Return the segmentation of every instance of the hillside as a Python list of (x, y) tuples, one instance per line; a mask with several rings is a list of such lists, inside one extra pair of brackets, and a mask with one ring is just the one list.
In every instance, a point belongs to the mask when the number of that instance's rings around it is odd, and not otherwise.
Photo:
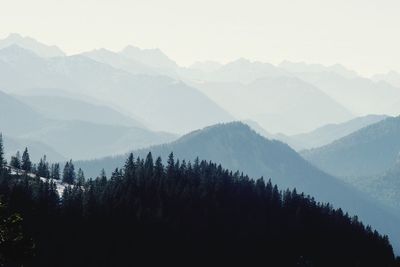
[[(6, 151), (8, 156), (18, 150), (22, 150), (26, 147), (20, 143), (25, 143), (28, 147), (32, 146), (36, 160), (44, 155), (37, 155), (43, 152), (49, 156), (53, 155), (52, 159), (56, 161), (66, 158), (83, 159), (88, 159), (124, 153), (133, 148), (141, 148), (152, 145), (173, 141), (177, 136), (169, 133), (152, 131), (148, 129), (135, 126), (136, 121), (116, 112), (109, 112), (109, 108), (90, 105), (78, 101), (47, 97), (37, 99), (33, 97), (25, 98), (21, 101), (12, 96), (0, 91), (0, 130), (4, 135), (13, 137), (10, 143), (14, 144)], [(89, 122), (93, 116), (100, 116), (104, 112), (103, 116), (97, 118), (98, 123)], [(70, 106), (61, 106), (69, 102)], [(29, 101), (30, 106), (22, 101)], [(68, 113), (68, 107), (72, 110)], [(125, 127), (124, 124), (131, 124)]]
[(390, 71), (387, 73), (374, 75), (372, 78), (373, 80), (378, 81), (384, 81), (396, 87), (400, 88), (400, 73), (399, 73), (395, 71)]
[[(160, 155), (165, 159), (172, 150), (176, 158), (193, 161), (196, 157), (218, 163), (233, 171), (239, 170), (253, 177), (261, 177), (270, 178), (282, 188), (292, 188), (296, 187), (298, 191), (313, 195), (318, 200), (332, 203), (335, 207), (339, 207), (358, 215), (365, 222), (371, 224), (384, 232), (391, 233), (392, 241), (400, 246), (400, 240), (394, 240), (399, 230), (393, 222), (400, 220), (372, 202), (369, 198), (335, 178), (315, 168), (288, 146), (278, 141), (271, 141), (264, 138), (253, 131), (246, 125), (239, 123), (228, 123), (209, 127), (191, 133), (182, 137), (176, 141), (169, 144), (152, 147), (134, 152), (135, 156), (145, 156), (150, 150), (154, 156)], [(126, 155), (115, 157), (77, 163), (78, 166), (85, 170), (86, 174), (93, 177), (97, 175), (99, 169), (104, 168), (108, 174), (117, 167), (121, 167), (124, 163)]]
[(130, 58), (120, 53), (116, 53), (109, 50), (103, 49), (94, 50), (82, 53), (81, 55), (85, 56), (101, 63), (107, 64), (115, 68), (119, 69), (124, 70), (133, 74), (138, 74), (159, 75), (159, 73), (153, 68), (141, 62), (137, 61), (133, 58)]
[(117, 125), (134, 127), (145, 128), (147, 127), (140, 121), (131, 117), (121, 113), (110, 107), (103, 105), (90, 103), (83, 100), (75, 99), (71, 97), (65, 97), (61, 96), (36, 94), (36, 95), (25, 96), (21, 95), (14, 95), (17, 99), (29, 106), (41, 115), (51, 119), (60, 120), (79, 120), (93, 123), (111, 125)]
[(5, 158), (8, 160), (15, 155), (18, 150), (21, 154), (27, 146), (29, 149), (30, 157), (33, 162), (37, 162), (45, 155), (50, 159), (55, 162), (62, 162), (68, 160), (64, 156), (54, 149), (48, 145), (38, 141), (29, 140), (29, 139), (11, 137), (3, 134), (4, 143), (5, 147)]
[(0, 90), (0, 129), (4, 134), (13, 135), (17, 135), (23, 132), (28, 132), (34, 130), (40, 129), (46, 124), (46, 120), (42, 116), (36, 112), (30, 107), (13, 97), (5, 93)]
[[(2, 210), (8, 214), (18, 213), (14, 224), (20, 223), (14, 228), (19, 237), (13, 241), (14, 246), (9, 246), (10, 235), (5, 236), (3, 255), (7, 266), (124, 266), (128, 262), (145, 262), (151, 265), (158, 265), (161, 257), (163, 264), (186, 265), (195, 258), (195, 266), (214, 262), (236, 266), (239, 261), (254, 266), (265, 260), (275, 266), (322, 266), (326, 267), (347, 266), (394, 266), (395, 260), (392, 246), (387, 237), (365, 225), (356, 217), (351, 217), (340, 209), (334, 209), (294, 190), (280, 191), (276, 185), (262, 179), (252, 180), (247, 176), (233, 173), (214, 163), (205, 161), (196, 162), (192, 165), (177, 161), (171, 156), (165, 166), (160, 158), (154, 159), (149, 153), (145, 159), (136, 160), (129, 155), (124, 168), (114, 171), (109, 180), (104, 176), (86, 182), (81, 178), (78, 184), (69, 185), (58, 180), (40, 179), (30, 175), (18, 175), (14, 172), (8, 173), (0, 165), (0, 187), (5, 204)], [(61, 198), (57, 193), (64, 188)], [(73, 256), (67, 257), (73, 247)]]
[(361, 129), (332, 143), (322, 147), (302, 152), (302, 156), (316, 166), (325, 171), (333, 175), (347, 177), (354, 177), (379, 175), (393, 166), (398, 158), (400, 150), (400, 117), (391, 117), (384, 120)]
[(370, 176), (364, 177), (359, 177), (356, 179), (352, 179), (350, 182), (356, 186), (356, 187), (372, 196), (382, 203), (391, 207), (399, 212), (400, 212), (400, 165), (398, 160), (395, 165), (387, 171), (379, 175)]
[(279, 139), (285, 142), (286, 140), (289, 145), (297, 150), (309, 149), (323, 146), (350, 134), (360, 129), (370, 125), (378, 122), (388, 117), (389, 116), (383, 115), (366, 115), (368, 116), (359, 117), (342, 123), (332, 124), (328, 124), (318, 128), (310, 132), (296, 135), (289, 136), (285, 139)]

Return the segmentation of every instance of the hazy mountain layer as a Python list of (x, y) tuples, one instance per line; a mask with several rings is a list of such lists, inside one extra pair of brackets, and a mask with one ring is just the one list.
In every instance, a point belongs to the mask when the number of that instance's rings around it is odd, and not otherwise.
[(60, 49), (56, 46), (52, 46), (46, 45), (35, 40), (35, 39), (28, 37), (24, 37), (16, 33), (11, 33), (7, 38), (0, 40), (0, 49), (13, 45), (17, 45), (24, 48), (32, 51), (36, 54), (42, 57), (48, 58), (50, 57), (54, 57), (65, 56), (65, 53)]
[(390, 72), (383, 74), (378, 74), (373, 76), (372, 79), (376, 81), (384, 81), (396, 87), (400, 88), (400, 73), (399, 73), (395, 71), (390, 71)]
[(25, 91), (30, 88), (55, 88), (87, 95), (121, 107), (147, 122), (156, 129), (165, 131), (182, 133), (218, 122), (232, 120), (231, 116), (199, 91), (183, 83), (164, 76), (133, 75), (129, 73), (98, 62), (83, 56), (75, 56), (46, 59), (37, 56), (31, 52), (17, 46), (13, 46), (0, 50), (0, 70), (10, 74), (6, 77), (0, 76), (0, 87), (9, 92)]
[(367, 193), (372, 196), (386, 205), (390, 206), (395, 209), (400, 213), (400, 166), (399, 162), (395, 162), (397, 163), (391, 169), (380, 175), (365, 177), (358, 177), (360, 178), (350, 180), (351, 183), (361, 190)]
[(329, 124), (318, 128), (310, 132), (291, 136), (284, 138), (285, 137), (277, 138), (278, 139), (288, 143), (289, 145), (297, 150), (308, 149), (320, 147), (326, 145), (330, 143), (354, 132), (369, 125), (376, 123), (388, 117), (389, 116), (383, 115), (366, 115), (368, 116), (359, 117), (343, 123), (335, 124)]
[(26, 147), (29, 149), (29, 153), (30, 157), (33, 162), (38, 162), (45, 154), (47, 157), (47, 159), (51, 159), (54, 162), (62, 162), (68, 159), (48, 145), (41, 142), (31, 140), (22, 138), (15, 138), (4, 135), (6, 136), (3, 136), (5, 148), (5, 156), (8, 161), (10, 160), (11, 156), (15, 156), (17, 151), (19, 151), (21, 156), (23, 152)]
[(295, 134), (309, 131), (327, 123), (336, 123), (345, 121), (351, 119), (353, 116), (348, 110), (323, 93), (317, 88), (297, 78), (280, 76), (260, 79), (246, 85), (239, 83), (198, 83), (194, 85), (201, 90), (225, 109), (239, 118), (250, 119), (256, 121), (264, 128), (273, 133), (279, 132), (283, 132), (287, 134)]
[[(118, 125), (116, 120), (112, 126), (112, 119), (118, 118), (126, 123), (130, 121), (117, 113), (109, 113), (103, 108), (97, 109), (90, 105), (86, 106), (81, 117), (89, 120), (92, 112), (93, 117), (96, 111), (99, 111), (98, 115), (102, 115), (101, 112), (105, 112), (103, 118), (98, 117), (98, 120), (108, 120), (108, 124), (92, 123), (92, 122), (77, 120), (60, 120), (61, 116), (65, 119), (71, 119), (79, 116), (80, 109), (70, 110), (78, 107), (81, 103), (70, 100), (70, 102), (76, 106), (61, 106), (53, 110), (53, 114), (48, 114), (52, 109), (51, 104), (57, 104), (56, 101), (47, 105), (43, 104), (42, 112), (38, 112), (26, 104), (7, 94), (0, 92), (0, 130), (3, 134), (11, 136), (18, 141), (21, 137), (27, 145), (32, 145), (32, 149), (36, 149), (35, 156), (40, 157), (37, 153), (45, 152), (48, 146), (49, 159), (56, 160), (65, 158), (83, 159), (87, 159), (122, 153), (134, 148), (142, 148), (151, 145), (163, 143), (171, 141), (175, 139), (177, 135), (161, 132), (155, 132), (141, 127)], [(10, 146), (9, 153), (14, 153), (17, 149), (22, 150), (21, 144), (15, 141), (14, 146)], [(68, 100), (55, 98), (63, 104)], [(39, 102), (53, 100), (44, 97)], [(51, 119), (52, 116), (58, 116), (59, 119)], [(54, 159), (50, 158), (50, 154), (54, 154)]]
[(40, 95), (36, 95), (32, 96), (15, 96), (20, 100), (42, 115), (52, 119), (63, 120), (78, 120), (102, 124), (114, 125), (131, 126), (143, 128), (147, 128), (142, 123), (107, 106), (91, 104), (91, 103), (67, 97)]
[(348, 78), (333, 72), (310, 73), (296, 73), (297, 77), (317, 87), (355, 114), (359, 115), (378, 114), (386, 114), (396, 116), (400, 113), (400, 107), (394, 108), (394, 105), (400, 101), (400, 90), (385, 82), (376, 82), (362, 77)]
[(332, 143), (322, 147), (302, 152), (303, 157), (308, 160), (316, 166), (325, 171), (336, 176), (354, 177), (378, 175), (384, 172), (393, 166), (399, 156), (400, 148), (400, 116), (393, 118), (389, 118), (361, 129)]

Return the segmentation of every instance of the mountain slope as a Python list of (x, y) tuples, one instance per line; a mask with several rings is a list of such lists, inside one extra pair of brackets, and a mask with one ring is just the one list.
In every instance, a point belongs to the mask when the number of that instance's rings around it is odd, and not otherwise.
[(104, 49), (97, 49), (99, 50), (94, 50), (80, 54), (98, 62), (107, 64), (115, 68), (119, 69), (124, 70), (133, 74), (139, 74), (158, 75), (159, 73), (153, 68), (133, 59), (123, 55)]
[[(230, 170), (239, 170), (253, 177), (261, 177), (270, 178), (282, 188), (289, 187), (295, 187), (300, 191), (313, 195), (320, 201), (328, 201), (336, 207), (341, 207), (353, 214), (359, 215), (362, 220), (382, 230), (383, 233), (390, 233), (393, 240), (400, 231), (394, 222), (400, 222), (398, 218), (379, 207), (362, 194), (333, 177), (315, 168), (288, 146), (278, 141), (270, 141), (257, 134), (247, 126), (241, 123), (231, 123), (229, 124), (212, 126), (191, 133), (170, 144), (157, 146), (134, 152), (134, 156), (144, 156), (150, 151), (156, 156), (161, 155), (164, 159), (172, 150), (176, 158), (189, 160), (193, 161), (197, 157), (219, 163)], [(91, 175), (96, 174), (100, 168), (105, 167), (108, 172), (115, 168), (123, 165), (126, 155), (87, 162), (78, 162), (77, 165)], [(396, 240), (397, 248), (399, 248), (400, 240)]]
[(326, 66), (319, 64), (309, 64), (302, 62), (294, 62), (284, 61), (278, 66), (282, 69), (290, 73), (334, 73), (338, 75), (342, 76), (346, 78), (357, 78), (358, 74), (354, 71), (350, 70), (339, 64), (332, 65), (330, 66)]
[(361, 129), (332, 143), (322, 147), (302, 152), (303, 157), (321, 169), (333, 175), (347, 177), (354, 177), (378, 175), (384, 172), (393, 166), (399, 156), (400, 148), (400, 117), (392, 117), (384, 120)]
[(287, 72), (271, 64), (257, 61), (251, 61), (244, 58), (239, 59), (215, 68), (208, 71), (199, 69), (200, 68), (179, 69), (179, 73), (184, 79), (188, 80), (204, 82), (225, 83), (240, 83), (247, 84), (255, 81), (259, 79), (285, 76), (291, 76)]
[(17, 135), (21, 133), (34, 130), (39, 129), (45, 125), (46, 120), (31, 108), (20, 101), (11, 96), (0, 91), (0, 129), (4, 134), (11, 135)]
[(384, 81), (396, 87), (400, 88), (400, 73), (399, 73), (395, 71), (390, 71), (390, 72), (383, 74), (378, 74), (373, 76), (372, 79), (376, 81)]
[(253, 120), (257, 122), (264, 128), (272, 132), (283, 132), (286, 134), (295, 134), (312, 130), (319, 126), (328, 123), (337, 123), (353, 118), (352, 114), (345, 108), (336, 102), (317, 88), (295, 77), (290, 77), (281, 76), (259, 79), (249, 84), (217, 82), (219, 83), (199, 83), (195, 85), (226, 110), (239, 118)]
[(27, 139), (11, 137), (6, 135), (2, 137), (4, 137), (5, 151), (5, 155), (8, 162), (10, 158), (15, 155), (18, 150), (22, 154), (26, 146), (29, 150), (30, 159), (34, 162), (38, 162), (46, 154), (47, 158), (52, 160), (52, 162), (59, 162), (67, 160), (65, 157), (48, 145), (41, 142), (34, 141)]
[(305, 81), (317, 87), (339, 103), (348, 108), (352, 112), (357, 115), (380, 114), (386, 114), (396, 116), (400, 113), (400, 107), (393, 109), (393, 105), (400, 101), (400, 90), (385, 82), (380, 81), (376, 82), (362, 77), (348, 78), (333, 72), (328, 72), (310, 73), (296, 73), (296, 76)]
[(289, 145), (297, 150), (316, 148), (322, 146), (326, 145), (330, 143), (354, 132), (369, 125), (376, 123), (388, 117), (389, 116), (383, 115), (366, 115), (368, 116), (359, 117), (343, 123), (335, 124), (329, 124), (318, 128), (308, 133), (300, 134), (287, 137), (287, 141)]
[(55, 88), (87, 95), (113, 105), (117, 105), (130, 112), (158, 130), (183, 133), (218, 122), (233, 120), (230, 115), (198, 90), (183, 83), (164, 76), (133, 75), (129, 73), (98, 62), (83, 56), (74, 56), (45, 59), (36, 56), (32, 53), (16, 46), (0, 50), (0, 67), (4, 67), (5, 71), (13, 73), (14, 77), (6, 77), (0, 76), (0, 87), (9, 92), (25, 91), (31, 88)]
[(97, 105), (87, 102), (67, 97), (42, 95), (35, 95), (31, 96), (17, 96), (15, 97), (42, 115), (52, 119), (61, 120), (78, 120), (101, 124), (113, 125), (130, 126), (144, 128), (146, 128), (141, 122), (123, 114), (107, 106), (101, 105)]
[[(11, 96), (0, 91), (0, 132), (7, 136), (11, 136), (14, 140), (14, 146), (10, 146), (10, 153), (15, 153), (16, 149), (22, 150), (21, 143), (31, 146), (35, 151), (35, 156), (38, 157), (44, 156), (36, 154), (48, 150), (54, 157), (53, 161), (63, 158), (87, 159), (122, 153), (134, 148), (141, 148), (152, 145), (168, 142), (174, 140), (177, 136), (172, 134), (161, 132), (155, 132), (144, 128), (136, 127), (131, 125), (127, 126), (112, 124), (112, 119), (112, 114), (104, 114), (111, 117), (104, 117), (103, 120), (109, 119), (107, 124), (94, 123), (86, 121), (76, 120), (68, 120), (52, 119), (46, 116), (47, 112), (42, 113), (36, 112), (33, 108)], [(79, 110), (71, 111), (69, 116), (64, 113), (69, 111), (67, 106), (62, 106), (66, 111), (60, 110), (59, 116), (63, 115), (65, 119), (74, 117), (74, 112), (79, 112)], [(81, 116), (90, 120), (90, 114), (86, 114)], [(92, 107), (88, 106), (84, 110), (85, 112)], [(61, 104), (65, 103), (63, 98)], [(48, 112), (52, 112), (49, 108)]]
[(43, 142), (55, 148), (68, 158), (79, 159), (91, 159), (104, 156), (124, 153), (133, 148), (141, 148), (174, 140), (176, 136), (172, 134), (157, 132), (153, 132), (149, 130), (135, 127), (129, 127), (114, 125), (94, 124), (94, 123), (79, 121), (52, 121), (49, 125), (39, 130), (34, 131), (21, 135), (21, 137), (31, 140)]
[(372, 196), (383, 203), (395, 209), (400, 213), (400, 163), (396, 162), (394, 166), (385, 172), (380, 175), (364, 177), (360, 177), (352, 181), (352, 182), (356, 187)]
[(39, 56), (47, 58), (52, 57), (56, 57), (65, 56), (65, 53), (60, 49), (56, 46), (51, 46), (43, 44), (30, 37), (24, 37), (18, 34), (14, 33), (13, 33), (4, 39), (0, 40), (0, 49), (13, 45), (17, 45), (24, 48), (32, 51)]
[(174, 72), (178, 67), (178, 65), (161, 51), (162, 50), (156, 49), (141, 49), (135, 46), (129, 45), (119, 52), (119, 54), (134, 61), (142, 63), (142, 64), (153, 68), (161, 72)]

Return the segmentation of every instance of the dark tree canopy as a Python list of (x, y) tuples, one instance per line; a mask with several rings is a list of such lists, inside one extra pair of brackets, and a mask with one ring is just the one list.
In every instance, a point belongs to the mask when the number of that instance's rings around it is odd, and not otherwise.
[(21, 166), (22, 170), (29, 172), (32, 170), (32, 163), (30, 159), (29, 153), (27, 148), (25, 148), (25, 149), (22, 156)]
[(154, 160), (150, 154), (143, 160), (129, 155), (124, 168), (113, 170), (108, 180), (103, 170), (97, 179), (85, 181), (82, 169), (78, 171), (76, 184), (70, 176), (72, 161), (67, 162), (63, 176), (71, 185), (64, 189), (62, 196), (58, 196), (56, 184), (51, 179), (46, 182), (24, 175), (19, 176), (6, 173), (0, 174), (0, 192), (7, 205), (7, 212), (21, 214), (23, 237), (34, 242), (34, 253), (29, 257), (16, 257), (7, 266), (118, 266), (151, 265), (161, 261), (163, 265), (177, 264), (194, 265), (232, 265), (240, 263), (244, 266), (260, 265), (269, 266), (307, 266), (342, 267), (371, 266), (382, 267), (397, 266), (388, 237), (381, 235), (368, 226), (364, 226), (356, 217), (351, 217), (340, 209), (334, 209), (328, 204), (319, 203), (311, 197), (292, 190), (280, 191), (277, 186), (262, 178), (254, 180), (242, 174), (229, 171), (214, 163), (196, 160), (192, 163), (174, 159), (173, 154), (168, 158), (167, 165), (163, 166), (161, 158)]
[(62, 182), (69, 184), (73, 184), (75, 181), (76, 177), (75, 168), (73, 163), (71, 159), (68, 163), (67, 161), (64, 167), (63, 174)]
[(0, 133), (0, 172), (1, 172), (5, 164), (6, 164), (4, 154), (4, 145), (3, 140), (2, 133)]
[(21, 169), (21, 158), (20, 153), (21, 152), (17, 151), (16, 155), (11, 157), (10, 162), (10, 166), (16, 169)]

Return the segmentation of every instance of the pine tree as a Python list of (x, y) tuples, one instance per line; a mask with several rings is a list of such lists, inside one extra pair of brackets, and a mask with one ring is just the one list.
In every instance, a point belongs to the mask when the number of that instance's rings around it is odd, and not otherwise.
[(135, 172), (135, 166), (133, 153), (130, 153), (128, 158), (125, 163), (124, 168), (124, 172), (126, 177), (133, 177), (133, 176)]
[(100, 174), (99, 178), (103, 185), (104, 184), (107, 182), (107, 178), (106, 173), (104, 168), (103, 168), (100, 173)]
[(175, 165), (174, 156), (172, 152), (171, 152), (168, 157), (167, 166), (167, 175), (169, 178), (173, 178), (175, 174)]
[(16, 169), (21, 169), (21, 160), (20, 153), (21, 152), (17, 151), (16, 155), (11, 157), (10, 164), (10, 166)]
[(42, 177), (49, 178), (50, 176), (49, 166), (47, 161), (46, 159), (46, 155), (44, 155), (44, 157), (40, 159), (40, 161), (37, 167), (37, 172), (36, 174), (40, 177)]
[(164, 173), (164, 166), (163, 166), (161, 157), (158, 157), (156, 160), (154, 168), (155, 173), (155, 177), (162, 178), (162, 177)]
[(51, 165), (51, 171), (50, 178), (57, 180), (61, 179), (60, 178), (60, 167), (59, 163), (56, 163)]
[(4, 154), (4, 147), (2, 134), (0, 132), (0, 173), (6, 163), (5, 161)]
[(77, 185), (79, 186), (83, 186), (85, 183), (85, 178), (83, 170), (80, 168), (79, 167), (77, 174)]
[(65, 183), (72, 184), (76, 181), (75, 180), (76, 177), (75, 170), (74, 166), (71, 159), (70, 161), (65, 164), (63, 172), (63, 177), (62, 181)]
[(149, 152), (146, 158), (144, 166), (145, 174), (146, 177), (153, 177), (154, 167), (153, 159), (152, 154), (153, 153)]
[(30, 172), (32, 169), (32, 161), (31, 163), (29, 153), (27, 148), (25, 148), (25, 149), (22, 156), (21, 169), (27, 172)]

